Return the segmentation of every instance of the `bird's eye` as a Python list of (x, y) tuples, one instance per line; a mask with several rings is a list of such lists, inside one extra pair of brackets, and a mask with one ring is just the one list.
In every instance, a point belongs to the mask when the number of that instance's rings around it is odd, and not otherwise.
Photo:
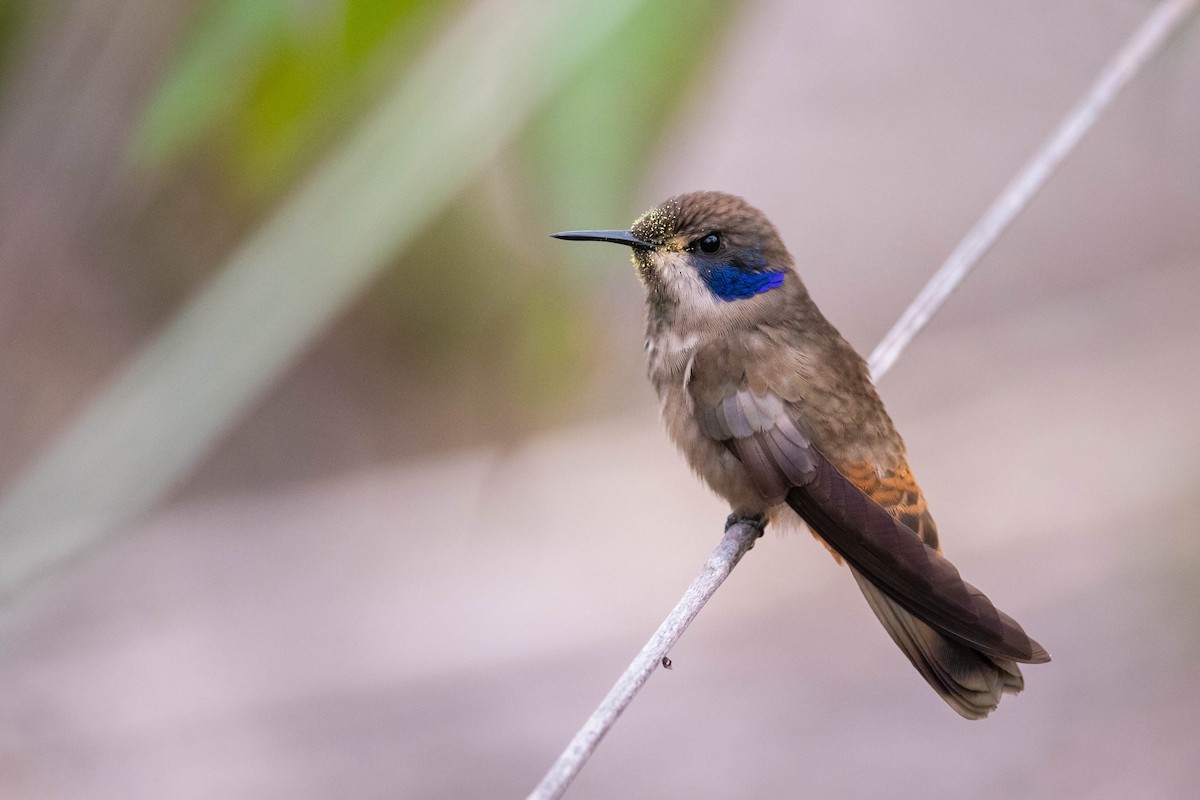
[(721, 245), (721, 236), (717, 233), (711, 233), (701, 238), (698, 244), (700, 250), (707, 254), (712, 254), (717, 252)]

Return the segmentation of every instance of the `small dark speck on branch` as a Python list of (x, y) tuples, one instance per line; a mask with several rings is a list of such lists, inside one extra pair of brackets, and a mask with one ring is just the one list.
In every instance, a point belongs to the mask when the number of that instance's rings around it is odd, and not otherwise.
[(762, 533), (764, 523), (759, 519), (737, 519), (727, 527), (724, 536), (682, 598), (569, 744), (532, 793), (528, 796), (530, 800), (547, 800), (560, 797), (595, 750), (601, 740), (658, 666), (670, 668), (671, 662), (666, 654), (674, 645), (691, 622)]

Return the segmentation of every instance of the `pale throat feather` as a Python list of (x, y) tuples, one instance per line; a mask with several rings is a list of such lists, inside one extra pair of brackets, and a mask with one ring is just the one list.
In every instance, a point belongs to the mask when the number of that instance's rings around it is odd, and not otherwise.
[(648, 336), (646, 344), (649, 374), (656, 382), (660, 380), (683, 372), (700, 342), (700, 335), (694, 332), (685, 334), (670, 329)]

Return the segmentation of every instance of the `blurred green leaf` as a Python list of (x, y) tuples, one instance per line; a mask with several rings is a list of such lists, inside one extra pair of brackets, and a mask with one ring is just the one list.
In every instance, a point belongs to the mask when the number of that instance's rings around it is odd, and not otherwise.
[(345, 4), (345, 24), (343, 28), (343, 53), (348, 63), (363, 63), (382, 46), (386, 44), (389, 37), (398, 27), (411, 21), (421, 10), (422, 4), (414, 0), (348, 0)]
[(255, 199), (270, 196), (302, 169), (316, 152), (361, 111), (374, 86), (394, 73), (396, 63), (421, 48), (416, 46), (433, 21), (457, 5), (433, 0), (323, 0), (299, 4), (291, 0), (214, 0), (199, 22), (145, 113), (135, 140), (134, 156), (150, 164), (162, 163), (183, 155), (203, 139), (216, 134), (223, 147), (230, 179), (237, 190)]
[(9, 49), (15, 39), (23, 19), (29, 0), (0, 0), (0, 68), (5, 66), (9, 53)]
[[(515, 6), (496, 2), (473, 6), (398, 79), (362, 123), (227, 260), (225, 265), (133, 359), (2, 498), (0, 516), (7, 556), (0, 564), (0, 584), (7, 592), (45, 572), (144, 511), (186, 474), (246, 408), (258, 399), (303, 351), (417, 234), (440, 215), (510, 144), (538, 109), (566, 88), (568, 81), (647, 1), (620, 0), (602, 5), (584, 0), (544, 0)], [(433, 260), (433, 279), (458, 269), (455, 260)], [(454, 314), (457, 298), (450, 296), (443, 313)]]
[[(596, 319), (582, 312), (581, 285), (561, 262), (545, 263), (542, 249), (527, 245), (529, 231), (549, 232), (544, 219), (572, 218), (580, 225), (617, 225), (629, 222), (631, 198), (643, 185), (642, 174), (656, 156), (664, 131), (719, 46), (734, 6), (716, 2), (686, 3), (672, 1), (645, 5), (557, 97), (536, 115), (506, 159), (483, 181), (478, 181), (408, 248), (368, 299), (368, 314), (380, 330), (389, 330), (394, 349), (434, 365), (425, 379), (445, 386), (454, 382), (436, 376), (437, 365), (458, 365), (486, 375), (487, 397), (474, 398), (481, 414), (542, 420), (575, 397), (596, 357), (595, 344), (605, 339)], [(678, 35), (682, 20), (692, 34)], [(587, 263), (585, 253), (568, 263)]]
[[(498, 403), (543, 408), (568, 400), (589, 360), (595, 321), (567, 310), (580, 308), (579, 287), (561, 264), (546, 265), (514, 232), (526, 227), (540, 228), (551, 215), (615, 225), (631, 216), (630, 201), (657, 151), (664, 129), (717, 49), (736, 3), (668, 1), (645, 5), (531, 122), (506, 157), (503, 179), (491, 181), (490, 193), (476, 183), (390, 269), (368, 314), (376, 328), (418, 362), (430, 356), (447, 363), (495, 366)], [(410, 53), (429, 47), (420, 40), (445, 5), (428, 0), (315, 0), (308, 2), (212, 0), (146, 114), (140, 133), (141, 156), (159, 162), (184, 156), (203, 140), (217, 144), (203, 158), (216, 159), (225, 184), (243, 197), (262, 202), (296, 177), (316, 152), (368, 103), (375, 82), (398, 71)], [(530, 65), (549, 56), (541, 51), (527, 55)]]
[(260, 70), (269, 56), (272, 45), (282, 40), (295, 4), (287, 0), (213, 0), (199, 17), (186, 43), (145, 111), (134, 140), (135, 153), (148, 161), (157, 162), (171, 158), (190, 146), (241, 101), (249, 89), (246, 77)]
[(520, 153), (543, 211), (577, 220), (579, 226), (612, 227), (630, 222), (629, 200), (641, 184), (641, 174), (652, 163), (666, 125), (682, 105), (703, 68), (716, 53), (728, 24), (740, 4), (714, 1), (668, 0), (647, 5), (603, 53), (593, 58), (572, 86), (538, 116)]

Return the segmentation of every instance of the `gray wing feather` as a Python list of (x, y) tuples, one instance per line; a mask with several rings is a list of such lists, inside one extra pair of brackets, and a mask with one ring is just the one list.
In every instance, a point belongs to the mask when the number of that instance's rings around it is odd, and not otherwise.
[(810, 444), (788, 413), (785, 403), (774, 395), (757, 395), (747, 388), (725, 396), (713, 409), (697, 409), (696, 416), (702, 430), (712, 438), (726, 442), (748, 471), (756, 487), (764, 497), (781, 500), (789, 487), (809, 482), (815, 474), (815, 464)]

